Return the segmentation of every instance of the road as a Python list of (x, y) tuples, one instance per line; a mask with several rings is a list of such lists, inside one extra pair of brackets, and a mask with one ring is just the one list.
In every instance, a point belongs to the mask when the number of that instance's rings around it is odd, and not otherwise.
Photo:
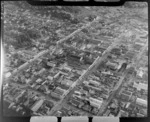
[(103, 52), (102, 57), (100, 57), (98, 56), (95, 60), (90, 66), (79, 78), (76, 82), (72, 84), (72, 85), (69, 89), (67, 93), (63, 96), (62, 95), (62, 100), (61, 98), (60, 102), (56, 103), (58, 104), (52, 108), (48, 115), (53, 115), (54, 112), (58, 110), (62, 107), (65, 102), (66, 104), (68, 100), (72, 95), (76, 89), (76, 86), (80, 85), (95, 69), (96, 71), (96, 69), (102, 62), (103, 61), (106, 59), (112, 49), (118, 45), (120, 45), (119, 41), (120, 43), (120, 41), (116, 39), (116, 41), (111, 45)]
[(6, 79), (5, 82), (6, 83), (10, 82), (12, 77), (20, 73), (21, 71), (25, 69), (35, 61), (39, 58), (45, 54), (49, 52), (49, 50), (45, 50), (39, 53), (35, 56), (34, 57), (34, 58), (29, 60), (25, 63), (16, 69), (11, 73), (11, 76)]
[(78, 29), (69, 35), (62, 39), (57, 42), (57, 44), (63, 43), (64, 42), (68, 39), (70, 38), (84, 29), (91, 26), (92, 24), (97, 22), (102, 18), (98, 16), (98, 17), (91, 22), (90, 22), (87, 24)]
[[(45, 54), (51, 51), (48, 49), (43, 51), (42, 51), (38, 53), (38, 54), (34, 56), (34, 58), (28, 61), (16, 69), (12, 72), (11, 76), (6, 79), (5, 82), (8, 83), (12, 77), (16, 75), (26, 68), (39, 58)], [(66, 40), (70, 38), (76, 34), (80, 32), (84, 29), (91, 26), (92, 24), (98, 22), (101, 18), (99, 15), (98, 17), (91, 22), (90, 22), (87, 24), (83, 26), (67, 36), (62, 39), (61, 39), (58, 41), (57, 41), (56, 45), (57, 43), (56, 48), (57, 46), (57, 45), (62, 43), (66, 41)], [(119, 21), (117, 20), (123, 16), (120, 16), (116, 18), (115, 21), (107, 23), (108, 24), (115, 23), (113, 22)], [(50, 53), (53, 54), (53, 53), (54, 52)]]
[[(35, 54), (34, 58), (28, 61), (13, 71), (10, 77), (8, 77), (5, 81), (5, 83), (8, 83), (12, 77), (16, 75), (26, 68), (39, 58), (45, 54), (51, 51), (48, 49), (43, 51), (42, 51), (36, 55)], [(90, 26), (94, 23), (98, 21), (100, 18), (101, 17), (97, 17), (96, 19), (91, 22), (90, 22), (87, 24), (83, 26), (67, 36), (62, 39), (60, 39), (59, 42), (58, 40), (56, 44), (57, 44), (55, 49), (58, 48), (59, 48), (58, 45), (64, 42), (68, 39), (70, 38), (84, 29)], [(54, 49), (51, 53), (51, 56), (53, 54), (55, 50)]]
[[(26, 68), (28, 68), (29, 64), (30, 65), (39, 58), (45, 54), (51, 51), (48, 49), (43, 51), (42, 51), (38, 53), (38, 54), (34, 56), (34, 58), (28, 61), (13, 71), (10, 77), (8, 77), (5, 81), (5, 83), (8, 83), (12, 77), (16, 75)], [(70, 38), (84, 29), (91, 26), (92, 24), (97, 22), (102, 18), (98, 16), (98, 17), (91, 22), (90, 22), (87, 24), (83, 26), (67, 36), (62, 39), (61, 39), (58, 41), (57, 42), (56, 49), (58, 46), (57, 45), (62, 43), (66, 41), (66, 40)], [(52, 54), (55, 52), (53, 51), (50, 53)]]
[(101, 56), (101, 53), (96, 52), (92, 52), (87, 50), (80, 49), (76, 47), (70, 46), (65, 44), (63, 45), (62, 46), (62, 47), (67, 49), (74, 50), (78, 52), (88, 53), (91, 54), (96, 55), (99, 56), (97, 55)]
[(108, 102), (103, 103), (101, 107), (99, 113), (98, 111), (98, 116), (102, 116), (103, 114), (104, 112), (105, 114), (105, 110), (106, 111), (108, 106), (113, 98), (114, 98), (115, 94), (119, 91), (119, 89), (121, 86), (123, 82), (125, 77), (127, 76), (127, 72), (125, 72), (118, 82), (117, 86), (116, 86), (112, 92), (112, 93), (109, 97), (107, 101)]
[[(76, 86), (81, 84), (94, 70), (98, 67), (100, 63), (106, 59), (109, 54), (109, 53), (111, 50), (112, 49), (116, 46), (118, 45), (118, 41), (115, 42), (104, 51), (102, 57), (100, 57), (98, 56), (95, 61), (94, 61), (92, 65), (90, 65), (90, 66), (79, 78), (72, 86), (64, 96), (62, 96), (62, 98), (58, 103), (54, 102), (56, 103), (55, 105), (49, 113), (49, 115), (51, 115), (55, 112), (53, 111), (59, 110), (62, 106), (63, 104), (67, 103), (67, 101), (72, 95), (76, 89)], [(37, 92), (36, 93), (41, 95), (43, 96), (45, 95), (32, 89), (26, 86), (20, 86), (20, 88), (27, 88), (31, 91)], [(51, 99), (49, 98), (48, 98), (45, 96), (46, 99)], [(38, 57), (37, 55), (36, 58)]]
[(13, 82), (10, 83), (13, 85), (15, 85), (13, 86), (19, 89), (20, 89), (24, 90), (22, 89), (27, 90), (31, 92), (35, 92), (33, 93), (40, 95), (41, 98), (44, 99), (51, 101), (55, 104), (58, 102), (55, 101), (49, 96), (43, 93), (32, 88), (28, 85), (26, 84), (24, 85)]
[[(129, 71), (125, 71), (125, 72), (121, 77), (121, 78), (118, 83), (114, 89), (112, 94), (111, 95), (108, 99), (107, 102), (104, 103), (100, 110), (98, 114), (98, 116), (101, 116), (106, 112), (107, 108), (111, 101), (114, 97), (116, 93), (120, 90), (121, 86), (123, 83), (125, 77), (127, 76), (128, 72)], [(138, 64), (140, 60), (140, 59), (142, 56), (148, 45), (148, 41), (145, 45), (144, 47), (143, 45), (143, 47), (140, 52), (141, 53), (138, 53), (136, 58), (136, 62), (131, 64), (131, 67), (136, 67)]]

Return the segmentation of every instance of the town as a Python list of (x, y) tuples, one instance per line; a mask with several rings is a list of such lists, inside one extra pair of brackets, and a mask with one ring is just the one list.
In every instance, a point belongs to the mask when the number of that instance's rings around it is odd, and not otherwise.
[[(89, 7), (85, 7), (86, 10), (91, 12), (84, 15), (85, 16), (81, 23), (75, 24), (67, 24), (68, 20), (60, 20), (62, 19), (50, 20), (45, 14), (41, 21), (40, 16), (37, 12), (37, 21), (35, 14), (32, 19), (39, 22), (42, 26), (38, 28), (43, 35), (42, 37), (36, 39), (32, 39), (32, 44), (28, 43), (33, 47), (27, 47), (27, 49), (16, 49), (11, 45), (4, 42), (4, 51), (7, 46), (9, 51), (5, 55), (5, 63), (3, 83), (3, 100), (9, 103), (8, 108), (14, 110), (22, 115), (26, 114), (25, 108), (30, 111), (30, 115), (47, 116), (98, 116), (121, 117), (147, 117), (148, 85), (148, 22), (135, 17), (131, 17), (128, 12), (124, 13), (121, 13), (123, 8), (118, 8), (121, 12), (114, 17), (115, 10), (112, 8), (106, 8), (98, 9), (92, 11)], [(108, 11), (114, 10), (111, 14), (101, 14), (102, 9), (104, 13)], [(29, 18), (29, 16), (31, 10), (30, 10), (25, 13)], [(76, 23), (76, 21), (73, 17), (70, 21)], [(60, 8), (59, 6), (56, 11), (60, 14), (58, 11)], [(63, 12), (67, 14), (70, 12)], [(41, 27), (44, 30), (40, 30)]]

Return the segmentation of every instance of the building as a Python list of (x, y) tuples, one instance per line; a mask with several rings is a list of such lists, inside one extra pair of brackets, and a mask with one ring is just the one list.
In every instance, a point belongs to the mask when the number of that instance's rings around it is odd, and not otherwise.
[(63, 69), (59, 72), (63, 75), (64, 75), (68, 76), (68, 72), (69, 74), (68, 70)]
[(54, 78), (57, 78), (60, 74), (60, 72), (58, 72), (55, 76), (54, 74)]
[(56, 82), (61, 83), (63, 81), (64, 77), (64, 75), (61, 75)]
[(70, 67), (66, 64), (64, 64), (63, 69), (69, 71), (69, 72), (73, 69)]
[(120, 68), (117, 69), (119, 69), (118, 72), (122, 72), (126, 69), (127, 65), (127, 63), (123, 63)]
[(83, 94), (79, 91), (74, 91), (74, 94), (79, 95)]
[(100, 100), (99, 98), (99, 100), (91, 97), (89, 98), (90, 104), (90, 105), (95, 107), (99, 109), (101, 106), (103, 102), (103, 99)]
[(59, 87), (57, 87), (54, 92), (60, 95), (61, 95), (65, 94), (67, 90), (63, 89), (62, 89)]
[(116, 70), (117, 69), (119, 65), (115, 63), (112, 63), (108, 61), (106, 64), (109, 69)]
[(66, 83), (67, 86), (72, 86), (73, 82), (71, 80), (67, 80)]
[(141, 99), (142, 98), (137, 98), (136, 100), (136, 104), (146, 107), (147, 107), (147, 100)]
[(147, 91), (148, 89), (148, 84), (142, 83), (138, 83), (134, 82), (133, 87), (137, 89), (138, 91), (143, 90)]
[(52, 76), (48, 76), (47, 79), (49, 79), (51, 82), (53, 79), (53, 77)]
[(144, 115), (143, 114), (137, 113), (137, 117), (144, 117)]
[(32, 107), (31, 110), (35, 112), (41, 107), (44, 101), (45, 100), (41, 100), (37, 101)]
[(101, 85), (100, 84), (99, 82), (93, 80), (89, 80), (89, 83), (93, 84), (97, 86)]
[(42, 78), (41, 80), (40, 78), (35, 81), (38, 83), (42, 82)]
[(137, 72), (137, 76), (140, 78), (142, 78), (144, 74), (144, 71), (142, 70), (138, 70)]
[(122, 94), (121, 92), (120, 97), (120, 99), (127, 101), (131, 100), (130, 99), (130, 96), (126, 94)]
[(52, 97), (60, 100), (61, 99), (61, 95), (58, 94), (54, 92), (51, 92), (51, 95)]
[(125, 110), (120, 110), (120, 112), (119, 113), (121, 117), (128, 117), (129, 116), (128, 112), (124, 111)]
[(122, 94), (128, 97), (130, 99), (126, 99), (128, 100), (131, 99), (132, 93), (131, 91), (124, 90), (121, 92), (121, 96)]
[(56, 88), (54, 91), (54, 93), (61, 95), (65, 94), (64, 93), (63, 91)]
[(70, 101), (72, 105), (78, 107), (80, 104), (81, 103), (76, 100), (73, 99)]
[(55, 64), (52, 62), (47, 62), (47, 65), (53, 67), (55, 67)]
[(105, 114), (102, 116), (109, 116), (110, 112), (110, 110), (107, 110)]
[(62, 80), (61, 83), (62, 85), (66, 85), (67, 81), (66, 79)]
[(102, 71), (102, 74), (109, 75), (113, 75), (113, 73), (109, 71)]
[(9, 72), (5, 74), (5, 78), (7, 78), (11, 76), (11, 73)]
[(114, 115), (110, 113), (109, 116), (110, 117), (116, 117)]
[(68, 90), (69, 88), (69, 87), (65, 85), (63, 85), (59, 86), (63, 89)]

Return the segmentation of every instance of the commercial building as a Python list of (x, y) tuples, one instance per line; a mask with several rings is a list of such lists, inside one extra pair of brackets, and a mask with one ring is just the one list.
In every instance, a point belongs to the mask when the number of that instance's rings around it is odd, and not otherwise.
[(99, 98), (99, 100), (91, 97), (89, 98), (90, 104), (90, 105), (95, 107), (99, 109), (101, 106), (103, 102), (103, 99), (100, 100)]
[(80, 102), (76, 100), (72, 99), (70, 102), (72, 105), (78, 107), (80, 104)]
[(137, 89), (138, 91), (143, 90), (147, 91), (148, 89), (148, 84), (142, 83), (138, 83), (134, 82), (133, 87)]
[(46, 78), (52, 81), (53, 79), (53, 77), (51, 76), (49, 76)]
[(61, 99), (61, 95), (58, 94), (54, 92), (51, 92), (51, 95), (52, 97), (60, 100)]
[(107, 110), (105, 114), (102, 116), (109, 116), (109, 115), (111, 111), (109, 110)]
[(136, 100), (136, 104), (146, 107), (147, 107), (147, 100), (141, 99), (142, 98), (137, 98)]
[(62, 95), (67, 91), (64, 89), (59, 88), (61, 87), (57, 87), (54, 92), (60, 95)]
[(67, 80), (66, 85), (68, 86), (70, 86), (74, 83), (70, 80)]
[(31, 109), (31, 110), (35, 112), (40, 108), (44, 101), (45, 100), (40, 100), (36, 102)]
[(89, 80), (89, 83), (93, 84), (97, 86), (101, 85), (100, 84), (99, 82), (93, 80)]
[(53, 67), (55, 67), (55, 63), (51, 62), (48, 62), (47, 65)]
[(143, 77), (144, 73), (144, 71), (140, 69), (140, 70), (137, 71), (137, 76), (141, 78)]
[(11, 73), (9, 72), (5, 74), (5, 78), (7, 78), (11, 76)]

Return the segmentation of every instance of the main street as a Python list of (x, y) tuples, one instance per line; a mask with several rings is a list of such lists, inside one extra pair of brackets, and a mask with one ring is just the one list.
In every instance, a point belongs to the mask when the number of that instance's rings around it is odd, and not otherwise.
[(26, 85), (15, 83), (16, 82), (11, 82), (12, 85), (16, 88), (23, 90), (27, 90), (27, 92), (31, 92), (35, 94), (40, 96), (41, 99), (45, 99), (54, 103), (54, 107), (57, 102), (55, 101), (49, 96), (41, 92), (36, 90), (36, 89), (31, 88), (29, 85), (25, 84)]
[[(6, 83), (10, 82), (10, 80), (13, 76), (17, 75), (22, 71), (27, 68), (35, 61), (44, 55), (50, 52), (50, 51), (51, 50), (47, 49), (45, 50), (44, 50), (35, 55), (33, 59), (31, 59), (19, 67), (14, 70), (11, 74), (11, 76), (6, 79), (5, 82)], [(83, 30), (84, 29), (89, 27), (93, 24), (97, 22), (100, 22), (98, 21), (102, 18), (98, 16), (98, 17), (91, 22), (90, 22), (87, 24), (83, 26), (67, 36), (62, 39), (61, 39), (58, 41), (57, 42), (56, 48), (58, 48), (58, 45), (64, 42), (68, 39), (72, 37)], [(54, 49), (51, 53), (51, 56), (55, 51)]]
[[(46, 54), (50, 52), (50, 50), (48, 49), (45, 50), (40, 52), (36, 55), (35, 55), (33, 59), (31, 59), (16, 69), (12, 72), (10, 77), (8, 77), (5, 81), (5, 83), (10, 82), (10, 79), (14, 76), (18, 74), (26, 68), (27, 68), (35, 61), (39, 58)], [(99, 19), (100, 21), (100, 17), (97, 17), (97, 18), (85, 25), (75, 31), (62, 39), (61, 39), (55, 43), (57, 44), (55, 49), (51, 52), (51, 56), (53, 54), (58, 47), (58, 45), (64, 42), (68, 39), (72, 37), (76, 34), (83, 30), (84, 29), (91, 26), (93, 23), (98, 22)]]
[(111, 50), (118, 45), (120, 45), (120, 40), (116, 39), (116, 41), (111, 45), (103, 52), (102, 57), (100, 57), (98, 56), (95, 60), (89, 67), (79, 78), (76, 82), (72, 84), (72, 85), (64, 96), (62, 96), (62, 100), (61, 98), (60, 102), (57, 103), (56, 106), (54, 106), (51, 110), (48, 115), (53, 115), (54, 112), (60, 109), (61, 109), (61, 108), (65, 102), (66, 104), (68, 100), (72, 95), (76, 89), (77, 86), (81, 85), (86, 78), (94, 71), (95, 71), (98, 66), (107, 58)]
[[(100, 110), (98, 114), (98, 116), (101, 116), (106, 112), (107, 108), (111, 101), (114, 97), (116, 93), (120, 90), (121, 86), (122, 85), (125, 78), (127, 77), (128, 71), (125, 71), (121, 77), (121, 78), (118, 83), (115, 87), (112, 93), (109, 97), (107, 101), (107, 102), (104, 103)], [(147, 42), (143, 47), (140, 52), (141, 53), (139, 53), (135, 56), (138, 56), (134, 58), (136, 58), (136, 62), (132, 63), (131, 66), (132, 67), (136, 67), (138, 64), (140, 60), (141, 57), (142, 59), (142, 56), (148, 45), (148, 40)]]

